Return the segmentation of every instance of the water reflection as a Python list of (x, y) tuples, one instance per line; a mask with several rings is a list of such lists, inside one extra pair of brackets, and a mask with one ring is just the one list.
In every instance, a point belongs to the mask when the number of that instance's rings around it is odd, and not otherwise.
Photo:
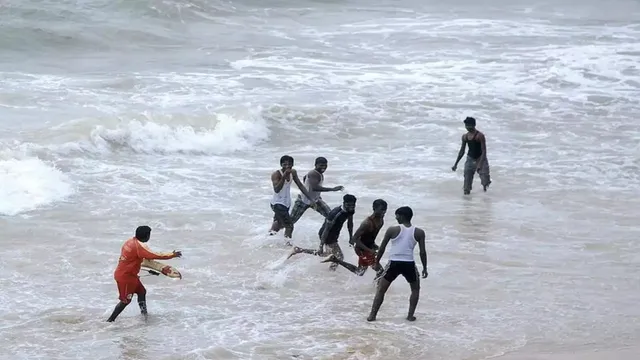
[(494, 208), (493, 204), (494, 200), (489, 196), (485, 196), (485, 194), (464, 197), (461, 204), (457, 225), (457, 229), (463, 241), (489, 241), (493, 229), (494, 221)]

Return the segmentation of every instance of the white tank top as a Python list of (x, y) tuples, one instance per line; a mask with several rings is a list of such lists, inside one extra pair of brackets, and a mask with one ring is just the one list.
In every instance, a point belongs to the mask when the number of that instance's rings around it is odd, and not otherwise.
[(414, 235), (415, 231), (415, 226), (407, 227), (401, 224), (400, 226), (401, 230), (399, 234), (394, 239), (390, 239), (391, 243), (391, 247), (389, 259), (391, 261), (414, 262), (414, 249), (417, 242)]
[[(279, 204), (283, 205), (288, 208), (291, 206), (291, 196), (290, 191), (291, 183), (291, 179), (285, 181), (279, 193), (274, 192), (271, 202), (272, 205)], [(283, 174), (282, 170), (279, 170), (281, 177)]]
[[(312, 190), (309, 184), (309, 180), (308, 175), (306, 175), (304, 181), (304, 185), (311, 198), (314, 202), (321, 198), (321, 192), (317, 192)], [(305, 196), (301, 193), (300, 197), (303, 203), (307, 204), (307, 205), (311, 204), (310, 200)], [(318, 185), (322, 186), (324, 178), (323, 174), (322, 174), (318, 172), (320, 176), (320, 181)], [(312, 170), (317, 172), (317, 170)]]

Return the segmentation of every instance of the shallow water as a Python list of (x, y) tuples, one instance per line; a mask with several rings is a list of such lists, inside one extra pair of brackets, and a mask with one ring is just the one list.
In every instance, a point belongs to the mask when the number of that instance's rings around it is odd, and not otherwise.
[[(634, 125), (640, 87), (640, 6), (635, 2), (513, 2), (465, 3), (331, 1), (284, 2), (118, 1), (10, 2), (2, 3), (0, 42), (0, 206), (3, 248), (0, 339), (5, 343), (0, 356), (13, 359), (86, 359), (86, 352), (97, 359), (481, 359), (523, 347), (624, 346), (638, 341), (640, 247), (637, 243), (640, 181), (639, 134)], [(314, 257), (301, 255), (285, 262), (288, 250), (280, 236), (266, 237), (271, 218), (269, 176), (284, 153), (294, 156), (299, 173), (310, 170), (317, 155), (329, 158), (326, 185), (342, 185), (358, 198), (356, 223), (369, 214), (373, 199), (384, 198), (391, 207), (385, 227), (394, 223), (392, 210), (405, 204), (414, 208), (416, 225), (428, 231), (429, 277), (424, 283), (415, 324), (404, 321), (410, 291), (402, 278), (392, 285), (376, 323), (365, 322), (373, 297), (372, 272), (359, 279), (342, 269), (332, 273)], [(184, 280), (145, 276), (151, 316), (146, 325), (131, 305), (113, 325), (104, 322), (118, 299), (112, 275), (121, 245), (141, 223), (153, 226), (152, 249), (184, 251), (183, 259), (167, 261), (183, 272)], [(462, 196), (462, 172), (451, 173), (466, 116), (474, 116), (487, 137), (493, 184), (484, 194), (477, 179), (471, 196)], [(315, 248), (322, 217), (309, 210), (295, 227), (295, 244)], [(331, 207), (340, 204), (342, 193), (323, 195)], [(341, 242), (348, 261), (357, 261), (343, 234)]]

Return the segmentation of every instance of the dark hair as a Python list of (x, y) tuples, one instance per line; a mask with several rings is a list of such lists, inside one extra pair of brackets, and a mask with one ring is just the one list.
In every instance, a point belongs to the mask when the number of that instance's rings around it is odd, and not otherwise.
[(280, 159), (280, 164), (282, 165), (283, 163), (288, 161), (289, 162), (293, 165), (294, 161), (293, 157), (292, 157), (288, 155), (283, 155)]
[(476, 119), (472, 117), (466, 117), (464, 121), (463, 121), (465, 125), (474, 126), (476, 125)]
[(406, 220), (410, 222), (413, 216), (413, 212), (411, 208), (407, 206), (404, 206), (397, 209), (396, 208), (395, 214), (401, 216)]
[(151, 229), (150, 227), (145, 225), (146, 226), (140, 226), (136, 228), (135, 236), (139, 241), (144, 242), (148, 241), (150, 237)]
[(315, 165), (326, 164), (328, 163), (327, 159), (324, 157), (317, 157), (315, 160)]
[(350, 194), (347, 194), (343, 196), (343, 202), (346, 203), (355, 203), (357, 200), (355, 196)]
[(388, 206), (387, 202), (382, 199), (376, 199), (373, 203), (373, 208), (376, 208), (381, 207), (386, 209)]

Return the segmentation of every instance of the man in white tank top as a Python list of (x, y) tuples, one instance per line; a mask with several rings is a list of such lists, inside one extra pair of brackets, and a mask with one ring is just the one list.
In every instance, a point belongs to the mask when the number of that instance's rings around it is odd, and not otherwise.
[(344, 186), (338, 186), (331, 188), (323, 187), (324, 175), (323, 175), (328, 166), (328, 162), (326, 158), (322, 157), (315, 158), (315, 168), (307, 173), (303, 180), (310, 196), (306, 198), (302, 196), (298, 196), (291, 211), (291, 221), (295, 224), (305, 212), (308, 208), (312, 208), (326, 218), (331, 211), (331, 209), (324, 201), (321, 196), (321, 192), (338, 191), (342, 191)]
[(410, 303), (407, 320), (412, 321), (416, 321), (415, 312), (419, 298), (420, 286), (420, 279), (414, 258), (414, 250), (416, 243), (419, 245), (421, 262), (423, 267), (422, 272), (422, 278), (428, 277), (427, 266), (427, 256), (425, 242), (425, 232), (421, 229), (416, 227), (411, 224), (411, 220), (413, 216), (412, 208), (404, 206), (397, 209), (395, 213), (396, 219), (400, 225), (389, 227), (385, 234), (377, 254), (377, 261), (379, 262), (385, 251), (388, 242), (391, 241), (391, 245), (389, 261), (381, 276), (370, 314), (366, 321), (375, 321), (379, 310), (384, 300), (384, 295), (393, 281), (400, 275), (406, 279), (410, 286), (411, 290)]
[(291, 156), (285, 155), (280, 158), (281, 169), (275, 171), (270, 175), (274, 193), (270, 202), (271, 208), (274, 212), (273, 223), (269, 235), (275, 235), (281, 228), (285, 228), (285, 232), (284, 236), (288, 246), (291, 245), (290, 241), (293, 230), (293, 222), (289, 214), (289, 209), (291, 205), (291, 197), (290, 190), (292, 179), (307, 199), (311, 196), (300, 180), (295, 169), (293, 168), (294, 160)]

